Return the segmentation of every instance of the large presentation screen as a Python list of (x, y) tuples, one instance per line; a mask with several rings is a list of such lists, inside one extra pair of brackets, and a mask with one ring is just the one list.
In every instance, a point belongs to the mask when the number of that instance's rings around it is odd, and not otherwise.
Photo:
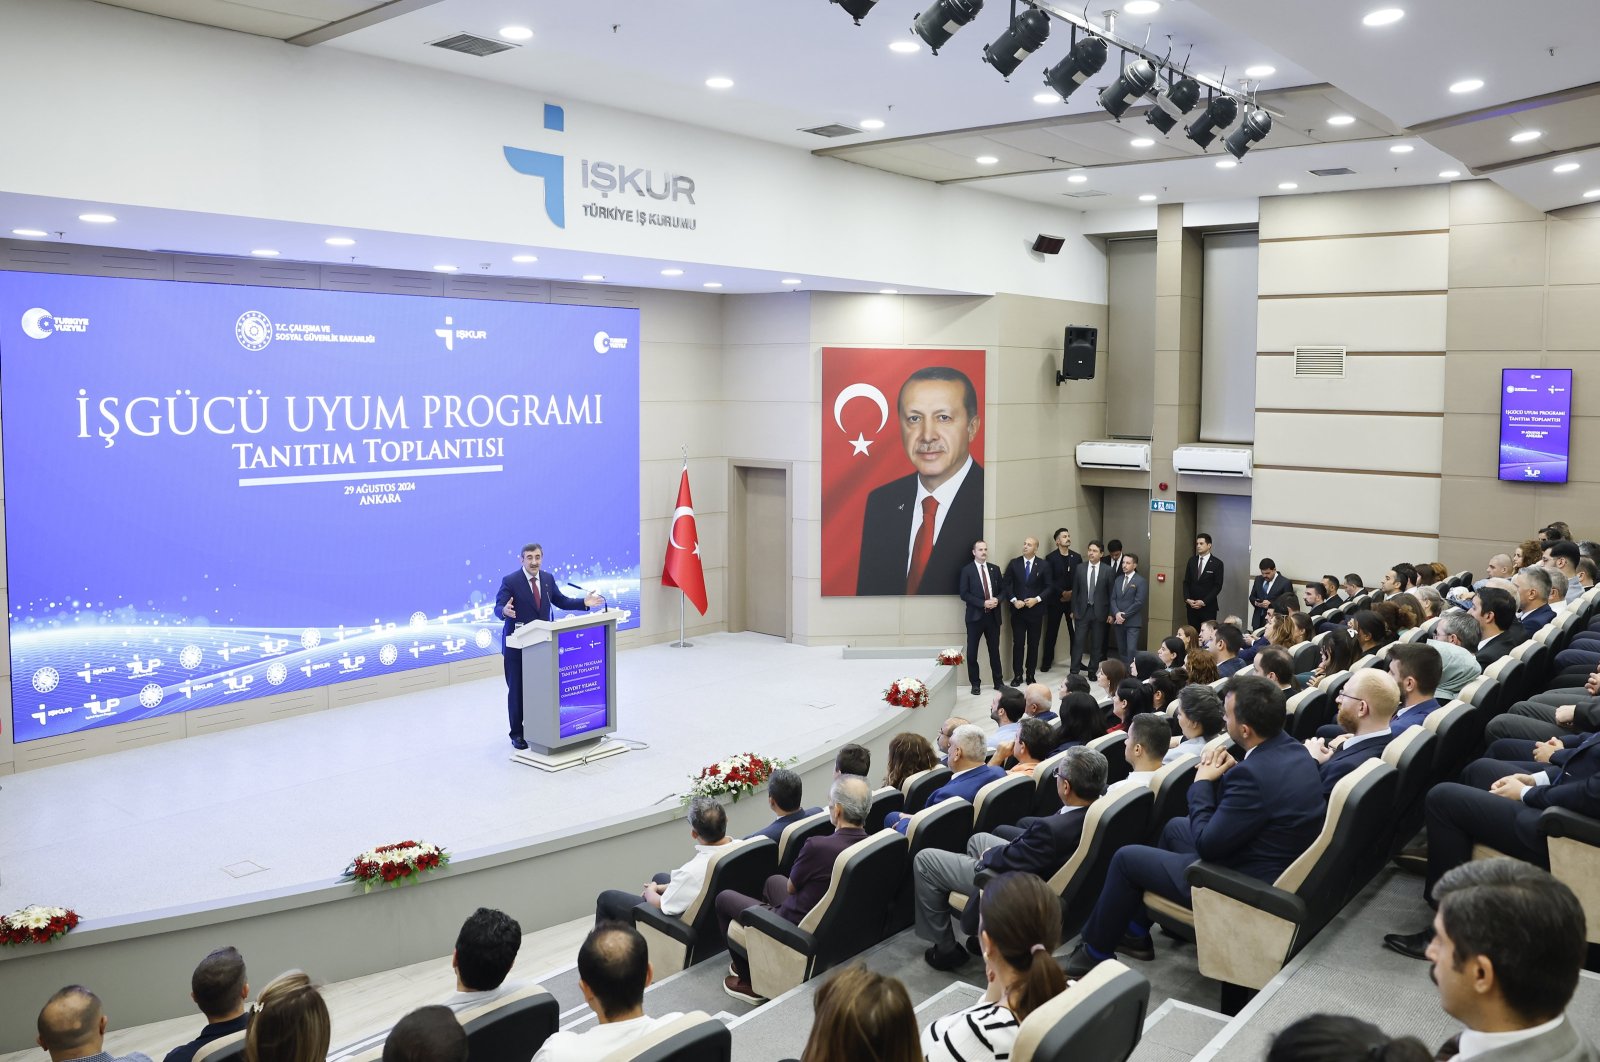
[(1499, 479), (1505, 481), (1544, 483), (1566, 483), (1568, 479), (1571, 409), (1572, 369), (1502, 369)]
[(23, 741), (500, 652), (501, 623), (491, 615), (500, 579), (517, 568), (520, 545), (537, 541), (556, 580), (598, 590), (639, 620), (638, 319), (637, 310), (196, 283), (0, 272), (0, 400), (14, 740)]

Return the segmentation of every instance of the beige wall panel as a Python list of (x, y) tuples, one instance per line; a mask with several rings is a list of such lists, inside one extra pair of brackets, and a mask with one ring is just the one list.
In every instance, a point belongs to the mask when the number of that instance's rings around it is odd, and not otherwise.
[(1547, 224), (1542, 220), (1461, 226), (1452, 230), (1449, 237), (1449, 287), (1462, 288), (1538, 285), (1545, 282)]
[(709, 294), (642, 289), (638, 290), (640, 313), (641, 342), (653, 342), (710, 344), (715, 342), (722, 329), (722, 297)]
[[(781, 460), (805, 461), (816, 454), (819, 446), (818, 403), (805, 401), (723, 403), (719, 410), (729, 449), (737, 449), (741, 456)], [(878, 437), (884, 443), (899, 445), (892, 409), (890, 422)], [(837, 437), (839, 433), (830, 420), (831, 434)]]
[(1256, 406), (1263, 408), (1321, 408), (1408, 412), (1442, 412), (1446, 375), (1446, 357), (1442, 355), (1348, 357), (1343, 379), (1295, 378), (1292, 356), (1264, 356), (1257, 358), (1256, 383)]
[(719, 391), (713, 391), (729, 402), (765, 402), (780, 398), (787, 399), (820, 396), (820, 350), (803, 341), (798, 343), (760, 345), (733, 345), (724, 349), (720, 365)]
[(905, 296), (817, 293), (811, 297), (811, 340), (818, 345), (899, 346), (909, 342), (906, 324)]
[[(1534, 367), (1543, 360), (1540, 355), (1523, 352), (1494, 351), (1490, 352), (1453, 351), (1448, 355), (1445, 382), (1445, 409), (1448, 413), (1497, 414), (1499, 410), (1501, 370), (1506, 367)], [(1600, 391), (1600, 380), (1596, 380), (1595, 387)]]
[(1444, 419), (1439, 417), (1378, 416), (1345, 414), (1319, 415), (1257, 413), (1254, 463), (1312, 468), (1359, 469), (1433, 473), (1440, 471)]
[(1439, 290), (1446, 288), (1450, 237), (1446, 232), (1408, 235), (1314, 240), (1261, 244), (1259, 294), (1291, 294)]
[(724, 435), (722, 422), (725, 415), (724, 403), (713, 402), (701, 403), (641, 401), (639, 411), (640, 452), (645, 458), (665, 458), (682, 453), (680, 447), (686, 447), (689, 455), (698, 456), (723, 453), (723, 438), (739, 438), (733, 435)]
[[(796, 581), (794, 589), (796, 611), (794, 628), (797, 639), (803, 632), (807, 638), (845, 638), (855, 642), (853, 635), (867, 634), (890, 635), (892, 641), (897, 641), (902, 598), (896, 597), (827, 598), (820, 597), (820, 580)], [(938, 597), (928, 597), (929, 604), (943, 600)]]
[[(1074, 465), (1057, 457), (1051, 456), (1042, 458), (993, 462), (986, 467), (986, 486), (992, 482), (994, 489), (992, 511), (989, 515), (1003, 517), (1048, 511), (1065, 503), (1074, 488), (1076, 479)], [(1041, 550), (1047, 544), (1041, 536)]]
[(985, 455), (1001, 455), (1007, 460), (1021, 460), (1059, 455), (1055, 422), (1058, 415), (1056, 408), (1035, 404), (1002, 407), (1002, 413), (991, 416), (985, 430)]
[(1262, 239), (1327, 236), (1370, 233), (1395, 233), (1446, 229), (1450, 223), (1448, 189), (1442, 186), (1416, 186), (1378, 190), (1267, 197), (1260, 201), (1260, 234)]
[[(993, 366), (988, 376), (992, 386), (986, 398), (991, 407), (997, 404), (1021, 404), (1053, 406), (1075, 381), (1069, 381), (1057, 387), (1055, 379), (1061, 363), (1060, 347), (1053, 349), (1009, 346), (990, 351), (989, 360)], [(1002, 416), (1004, 412), (996, 411), (991, 415)]]
[(1432, 557), (1438, 550), (1438, 538), (1434, 536), (1419, 537), (1333, 530), (1311, 527), (1291, 527), (1255, 524), (1252, 528), (1251, 554), (1257, 557), (1271, 556), (1287, 576), (1298, 582), (1330, 572), (1340, 574), (1357, 571), (1369, 585), (1376, 585), (1384, 571), (1399, 559)]
[(781, 292), (762, 294), (721, 296), (721, 341), (728, 346), (754, 346), (789, 343), (808, 343), (810, 339), (812, 294), (804, 292)]
[[(917, 597), (902, 599), (899, 629), (909, 644), (931, 644), (965, 648), (964, 604), (958, 598), (941, 598), (929, 599)], [(966, 680), (965, 664), (958, 668), (958, 677), (963, 687)], [(987, 659), (983, 658), (982, 670), (987, 671)], [(980, 649), (980, 658), (985, 650)]]
[[(676, 639), (681, 592), (676, 588), (663, 586), (660, 579), (660, 568), (656, 567), (654, 573), (641, 577), (640, 596), (644, 628), (638, 632), (640, 645)], [(692, 604), (684, 603), (684, 628), (690, 635), (726, 630), (728, 621), (725, 609), (727, 582), (727, 569), (719, 567), (705, 569), (708, 608), (705, 617), (701, 616)], [(647, 562), (644, 567), (647, 572), (653, 565)]]
[(1548, 290), (1545, 349), (1553, 351), (1592, 350), (1600, 333), (1600, 285), (1591, 286), (1552, 287)]
[[(1536, 488), (1527, 485), (1503, 483), (1494, 478), (1454, 477), (1440, 500), (1439, 527), (1442, 534), (1467, 535), (1498, 541), (1508, 546), (1533, 536), (1537, 525), (1529, 519)], [(1491, 467), (1485, 471), (1492, 473), (1496, 470)]]
[(1493, 476), (1497, 468), (1499, 417), (1497, 412), (1487, 413), (1463, 413), (1451, 414), (1444, 419), (1443, 443), (1441, 471), (1447, 478), (1459, 476), (1476, 477)]
[(993, 342), (997, 325), (995, 299), (969, 296), (903, 296), (905, 331), (909, 343), (948, 347), (983, 347)]
[(715, 345), (707, 343), (680, 343), (642, 340), (639, 353), (639, 391), (648, 401), (699, 402), (716, 400), (719, 396), (722, 374), (722, 355)]
[(1298, 345), (1339, 345), (1353, 351), (1444, 351), (1446, 333), (1446, 295), (1356, 296), (1341, 298), (1261, 299), (1258, 314), (1258, 349), (1262, 351), (1291, 351)]
[[(1573, 410), (1579, 415), (1600, 415), (1600, 372), (1593, 371), (1600, 366), (1600, 350), (1591, 349), (1586, 351), (1555, 351), (1545, 353), (1541, 359), (1543, 367), (1556, 368), (1571, 368), (1575, 370), (1573, 380)], [(1594, 340), (1600, 345), (1600, 334)]]
[(1541, 350), (1544, 342), (1545, 292), (1541, 286), (1528, 288), (1474, 289), (1453, 291), (1449, 301), (1447, 337), (1449, 350), (1495, 350), (1514, 351)]
[(1178, 295), (1158, 295), (1156, 301), (1155, 350), (1160, 351), (1190, 350), (1199, 351), (1201, 342), (1201, 331), (1202, 301), (1198, 296)]
[(1487, 179), (1470, 181), (1456, 182), (1449, 186), (1449, 217), (1451, 226), (1542, 220), (1544, 214)]
[[(1095, 422), (1102, 426), (1096, 430), (1103, 433), (1104, 409), (1107, 398), (1107, 381), (1103, 361), (1097, 367), (1096, 378), (1085, 380), (1069, 380), (1056, 387), (1052, 376), (1051, 386), (1056, 396), (1057, 403), (1064, 407), (1099, 406), (1099, 412), (1094, 415)], [(1090, 412), (1081, 408), (1074, 408), (1074, 415), (1084, 415)]]
[(1553, 285), (1582, 284), (1600, 284), (1600, 218), (1561, 218), (1551, 217), (1548, 223), (1549, 247), (1549, 265), (1548, 282)]
[[(656, 516), (667, 517), (675, 506), (683, 463), (680, 457), (674, 456), (640, 463), (640, 514), (644, 520)], [(691, 455), (688, 465), (693, 499), (697, 515), (727, 512), (727, 461), (719, 457), (698, 457)]]
[(1107, 310), (1105, 305), (1007, 294), (1001, 293), (993, 298), (999, 331), (998, 340), (1002, 346), (1027, 346), (1059, 349), (1063, 341), (1065, 326), (1072, 325), (1104, 329)]
[(1195, 398), (1201, 393), (1202, 358), (1185, 357), (1177, 359), (1177, 372), (1157, 372), (1152, 383), (1154, 403), (1158, 406), (1196, 406)]
[[(794, 462), (790, 468), (790, 492), (792, 508), (796, 520), (820, 520), (820, 460)], [(742, 455), (735, 453), (729, 460), (737, 464)]]
[(1259, 469), (1255, 472), (1251, 517), (1256, 520), (1318, 524), (1353, 524), (1414, 533), (1437, 534), (1439, 530), (1440, 479), (1409, 476), (1367, 475), (1354, 473)]

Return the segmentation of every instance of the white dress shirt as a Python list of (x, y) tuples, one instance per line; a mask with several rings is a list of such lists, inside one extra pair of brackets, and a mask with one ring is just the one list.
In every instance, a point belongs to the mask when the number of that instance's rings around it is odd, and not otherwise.
[(910, 569), (910, 558), (914, 555), (917, 536), (922, 524), (923, 499), (932, 496), (937, 502), (933, 537), (936, 542), (953, 501), (974, 463), (970, 456), (958, 472), (934, 491), (928, 491), (918, 477), (917, 491), (912, 510), (912, 518), (908, 536), (907, 573)]

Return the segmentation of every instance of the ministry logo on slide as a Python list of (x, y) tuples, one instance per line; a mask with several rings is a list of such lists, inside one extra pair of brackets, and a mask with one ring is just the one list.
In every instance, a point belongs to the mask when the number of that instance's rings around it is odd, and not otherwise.
[(235, 324), (235, 337), (243, 348), (251, 352), (263, 350), (273, 341), (273, 326), (271, 320), (264, 314), (258, 311), (250, 310), (240, 315)]
[(40, 307), (34, 307), (24, 312), (20, 320), (21, 330), (30, 338), (37, 340), (48, 339), (51, 335), (61, 332), (86, 332), (89, 324), (89, 319), (82, 317), (62, 317), (51, 314), (48, 310)]

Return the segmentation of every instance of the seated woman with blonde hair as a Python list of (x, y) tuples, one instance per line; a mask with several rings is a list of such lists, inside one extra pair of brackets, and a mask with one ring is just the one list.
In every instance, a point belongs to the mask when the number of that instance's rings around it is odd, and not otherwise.
[(908, 993), (901, 981), (870, 970), (858, 963), (835, 972), (818, 990), (814, 999), (814, 1020), (800, 1062), (922, 1062), (915, 1015)]
[(331, 1035), (331, 1021), (325, 1002), (307, 974), (299, 970), (290, 970), (273, 979), (258, 995), (256, 1011), (246, 1034), (245, 1055), (247, 1062), (325, 1062)]

